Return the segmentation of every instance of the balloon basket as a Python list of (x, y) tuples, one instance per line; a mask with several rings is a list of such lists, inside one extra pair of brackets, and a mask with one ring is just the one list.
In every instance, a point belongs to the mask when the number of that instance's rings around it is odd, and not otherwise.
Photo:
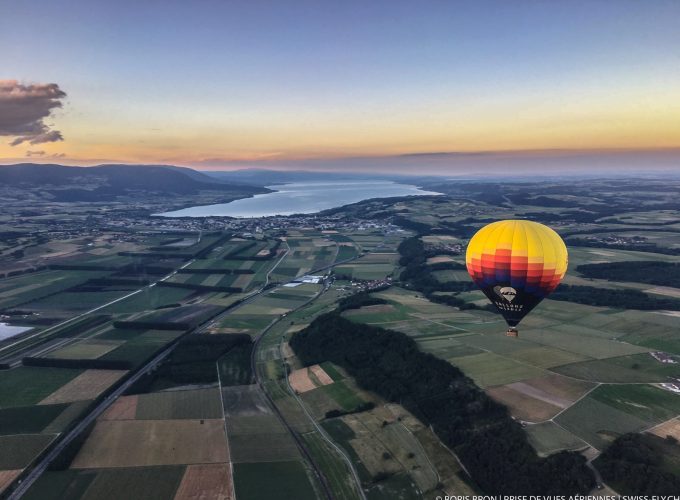
[(519, 335), (517, 328), (513, 327), (510, 327), (506, 332), (506, 336), (511, 337), (518, 337)]

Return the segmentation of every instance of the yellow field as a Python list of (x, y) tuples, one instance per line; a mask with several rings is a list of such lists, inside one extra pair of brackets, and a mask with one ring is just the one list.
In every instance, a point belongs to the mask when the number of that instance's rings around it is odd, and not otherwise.
[(173, 500), (233, 500), (233, 489), (231, 469), (228, 464), (202, 464), (200, 465), (188, 465), (178, 489)]
[(224, 463), (229, 461), (223, 420), (219, 419), (205, 420), (100, 420), (72, 463), (72, 468), (91, 468), (130, 467), (160, 465)]
[(95, 398), (128, 372), (124, 370), (87, 370), (48, 396), (38, 403), (42, 405), (47, 404), (67, 403)]

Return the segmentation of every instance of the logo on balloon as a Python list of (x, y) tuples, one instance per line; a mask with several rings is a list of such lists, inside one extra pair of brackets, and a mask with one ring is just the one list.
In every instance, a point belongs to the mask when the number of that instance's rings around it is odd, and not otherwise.
[(510, 287), (500, 287), (496, 286), (498, 287), (494, 287), (494, 291), (501, 297), (508, 301), (508, 302), (512, 302), (515, 298), (518, 292), (514, 288)]

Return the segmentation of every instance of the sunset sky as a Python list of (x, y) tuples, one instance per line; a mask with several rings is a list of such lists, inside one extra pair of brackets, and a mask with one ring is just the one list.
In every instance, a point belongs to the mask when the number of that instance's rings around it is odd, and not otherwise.
[(561, 155), (595, 157), (601, 153), (618, 157), (680, 158), (680, 1), (630, 1), (358, 1), (114, 1), (7, 2), (0, 12), (0, 109), (0, 162), (47, 161), (68, 164), (90, 164), (106, 162), (167, 163), (205, 168), (269, 167), (342, 168), (344, 160), (356, 170), (387, 168), (394, 156), (444, 152), (510, 156)]

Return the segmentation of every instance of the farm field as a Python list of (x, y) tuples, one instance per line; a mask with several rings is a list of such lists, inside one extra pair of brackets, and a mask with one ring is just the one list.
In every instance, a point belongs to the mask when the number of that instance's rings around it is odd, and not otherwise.
[(93, 399), (112, 385), (127, 373), (126, 371), (116, 370), (86, 370), (70, 381), (40, 401), (39, 404), (46, 404), (67, 403), (87, 399)]
[(137, 395), (135, 418), (139, 420), (190, 419), (217, 419), (222, 418), (221, 400), (218, 387), (208, 389), (176, 390)]
[(121, 498), (134, 498), (156, 500), (165, 500), (172, 499), (185, 474), (183, 466), (164, 466), (160, 467), (144, 467), (108, 469), (99, 471), (93, 470), (84, 470), (48, 471), (30, 488), (25, 497), (31, 500), (66, 498), (89, 500), (117, 500)]
[(97, 423), (91, 434), (71, 464), (72, 468), (142, 467), (146, 466), (200, 463), (222, 463), (228, 460), (223, 420), (219, 419), (199, 420), (104, 420)]
[(81, 374), (83, 370), (60, 368), (30, 367), (24, 366), (0, 373), (0, 408), (4, 408), (16, 406), (25, 406), (35, 404), (43, 400), (61, 387), (67, 384)]
[[(313, 425), (318, 423), (345, 452), (358, 471), (367, 497), (372, 500), (428, 498), (449, 494), (472, 495), (480, 492), (466, 482), (463, 467), (431, 430), (399, 406), (361, 389), (344, 370), (322, 359), (305, 368), (287, 343), (291, 335), (334, 307), (340, 299), (370, 285), (364, 282), (390, 277), (396, 284), (371, 295), (387, 302), (344, 311), (344, 318), (406, 333), (420, 348), (458, 367), (494, 399), (507, 407), (541, 457), (562, 450), (577, 450), (592, 458), (624, 432), (643, 432), (680, 438), (680, 396), (659, 386), (680, 377), (680, 363), (662, 362), (651, 355), (658, 352), (680, 362), (680, 313), (662, 310), (638, 311), (546, 299), (521, 323), (519, 339), (505, 337), (506, 325), (498, 315), (484, 308), (489, 302), (478, 290), (467, 290), (468, 273), (460, 268), (468, 235), (490, 218), (556, 216), (555, 228), (569, 237), (635, 238), (635, 223), (662, 220), (642, 210), (624, 223), (571, 221), (561, 207), (520, 206), (507, 197), (501, 206), (477, 202), (466, 193), (460, 199), (441, 197), (437, 203), (423, 199), (368, 204), (379, 214), (377, 221), (357, 228), (372, 209), (359, 208), (337, 219), (305, 218), (305, 227), (273, 228), (274, 223), (231, 220), (204, 223), (243, 226), (227, 241), (208, 229), (198, 244), (198, 232), (168, 235), (151, 228), (142, 238), (133, 229), (120, 237), (134, 240), (102, 246), (97, 239), (92, 250), (55, 258), (65, 266), (88, 265), (94, 270), (51, 269), (0, 280), (0, 313), (11, 307), (41, 313), (26, 319), (40, 329), (139, 288), (139, 278), (155, 280), (194, 260), (167, 280), (176, 286), (155, 286), (97, 312), (103, 321), (60, 328), (38, 356), (47, 360), (124, 361), (133, 369), (186, 331), (216, 317), (205, 331), (209, 334), (247, 334), (254, 338), (273, 324), (255, 350), (234, 348), (215, 362), (217, 381), (194, 383), (190, 380), (137, 387), (118, 399), (102, 414), (69, 467), (45, 473), (25, 498), (149, 498), (185, 500), (206, 497), (239, 498), (319, 498), (320, 489), (310, 464), (281, 418), (293, 429), (331, 485), (335, 498), (358, 500), (358, 491), (344, 459)], [(0, 373), (0, 487), (7, 482), (88, 407), (94, 399), (128, 372), (124, 371), (20, 366)], [(570, 245), (568, 284), (619, 290), (641, 290), (659, 297), (673, 297), (677, 290), (640, 283), (589, 279), (575, 271), (578, 265), (600, 262), (654, 261), (680, 262), (680, 256), (653, 252)], [(452, 285), (427, 296), (400, 280), (399, 242), (426, 229), (416, 223), (437, 229), (423, 238), (435, 283)], [(302, 309), (297, 309), (324, 289), (324, 285), (279, 286), (337, 262), (328, 290)], [(679, 223), (667, 231), (644, 231), (644, 237), (665, 250), (680, 248)], [(275, 287), (222, 316), (223, 308), (248, 296), (267, 282)], [(411, 231), (385, 228), (400, 217), (415, 224)], [(462, 298), (461, 308), (432, 301), (444, 297)], [(93, 281), (102, 279), (122, 282), (90, 290)], [(578, 211), (580, 216), (606, 207), (607, 201)], [(84, 244), (64, 244), (53, 249), (70, 253)], [(252, 354), (261, 384), (254, 384)], [(282, 259), (267, 281), (267, 272)], [(344, 229), (321, 229), (344, 224)], [(117, 255), (118, 249), (135, 255)]]
[(233, 500), (232, 492), (230, 487), (232, 482), (230, 466), (223, 464), (201, 464), (187, 466), (181, 481), (174, 496), (174, 500), (193, 500), (197, 498), (228, 500)]
[[(266, 500), (274, 498), (293, 498), (303, 500), (313, 500), (317, 498), (317, 494), (310, 484), (308, 473), (300, 462), (296, 461), (286, 462), (240, 463), (234, 465), (234, 484), (237, 498), (243, 498), (251, 500)], [(267, 481), (262, 480), (267, 477)]]

